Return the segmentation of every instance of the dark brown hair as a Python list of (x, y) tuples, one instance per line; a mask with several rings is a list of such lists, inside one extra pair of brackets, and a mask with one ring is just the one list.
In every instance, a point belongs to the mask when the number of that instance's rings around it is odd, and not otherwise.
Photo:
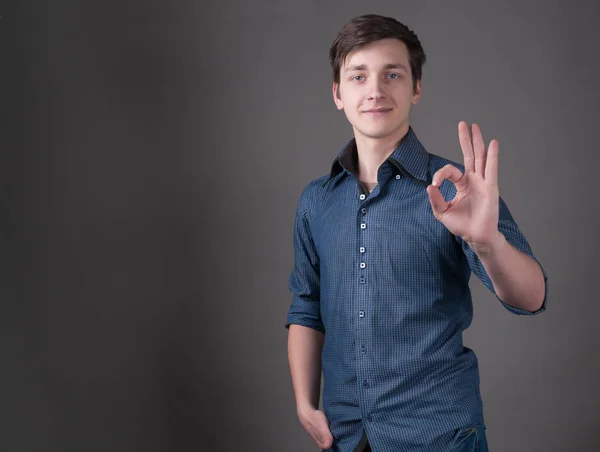
[(348, 54), (373, 42), (381, 39), (394, 38), (404, 42), (408, 50), (413, 84), (413, 91), (416, 91), (417, 82), (422, 76), (422, 67), (427, 59), (417, 35), (405, 25), (393, 18), (372, 14), (368, 14), (353, 18), (343, 26), (330, 48), (329, 57), (333, 72), (334, 82), (339, 83), (340, 79), (340, 69)]

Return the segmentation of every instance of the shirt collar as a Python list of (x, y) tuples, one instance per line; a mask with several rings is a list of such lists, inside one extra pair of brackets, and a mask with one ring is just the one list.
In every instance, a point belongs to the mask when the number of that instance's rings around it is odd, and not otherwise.
[[(424, 182), (428, 182), (427, 177), (428, 161), (429, 155), (418, 139), (412, 128), (409, 125), (409, 130), (392, 154), (388, 157), (386, 161), (392, 164), (401, 173), (406, 176), (411, 176)], [(327, 182), (343, 171), (345, 171), (357, 174), (358, 155), (354, 137), (344, 146), (332, 164), (331, 169)]]

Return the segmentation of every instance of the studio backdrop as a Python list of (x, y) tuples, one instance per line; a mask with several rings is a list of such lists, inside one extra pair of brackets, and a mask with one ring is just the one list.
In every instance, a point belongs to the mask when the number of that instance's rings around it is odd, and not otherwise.
[(499, 191), (549, 276), (548, 310), (538, 317), (511, 316), (475, 276), (471, 279), (475, 316), (464, 342), (478, 354), (489, 447), (494, 452), (600, 452), (600, 372), (598, 323), (600, 304), (596, 282), (600, 222), (598, 212), (598, 52), (600, 7), (593, 1), (423, 2), (335, 2), (155, 1), (89, 2), (5, 2), (0, 9), (1, 80), (0, 169), (1, 286), (0, 339), (0, 450), (4, 452), (209, 451), (317, 451), (298, 421), (287, 361), (286, 315), (291, 301), (288, 280), (293, 262), (293, 222), (299, 195), (308, 182), (327, 173), (336, 154), (353, 134), (343, 113), (336, 110), (332, 98), (328, 49), (341, 26), (355, 15), (376, 13), (395, 17), (417, 33), (429, 58), (423, 70), (423, 100), (413, 109), (411, 125), (429, 152), (462, 162), (456, 127), (460, 120), (481, 124), (485, 141), (500, 140)]

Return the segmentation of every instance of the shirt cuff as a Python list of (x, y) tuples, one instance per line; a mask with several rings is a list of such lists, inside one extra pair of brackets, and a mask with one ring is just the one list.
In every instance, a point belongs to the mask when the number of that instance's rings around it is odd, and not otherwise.
[(317, 301), (310, 301), (304, 300), (298, 296), (294, 296), (291, 307), (288, 313), (287, 320), (285, 327), (288, 328), (292, 324), (296, 324), (311, 328), (319, 331), (325, 334), (325, 330), (320, 313), (320, 303)]

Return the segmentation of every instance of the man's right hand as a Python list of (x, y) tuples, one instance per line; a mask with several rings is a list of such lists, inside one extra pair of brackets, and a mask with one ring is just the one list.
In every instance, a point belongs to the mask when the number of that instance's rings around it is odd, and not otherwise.
[(307, 408), (298, 412), (299, 418), (303, 426), (316, 444), (322, 449), (327, 449), (331, 447), (333, 442), (333, 437), (329, 428), (329, 423), (323, 411), (312, 408)]

